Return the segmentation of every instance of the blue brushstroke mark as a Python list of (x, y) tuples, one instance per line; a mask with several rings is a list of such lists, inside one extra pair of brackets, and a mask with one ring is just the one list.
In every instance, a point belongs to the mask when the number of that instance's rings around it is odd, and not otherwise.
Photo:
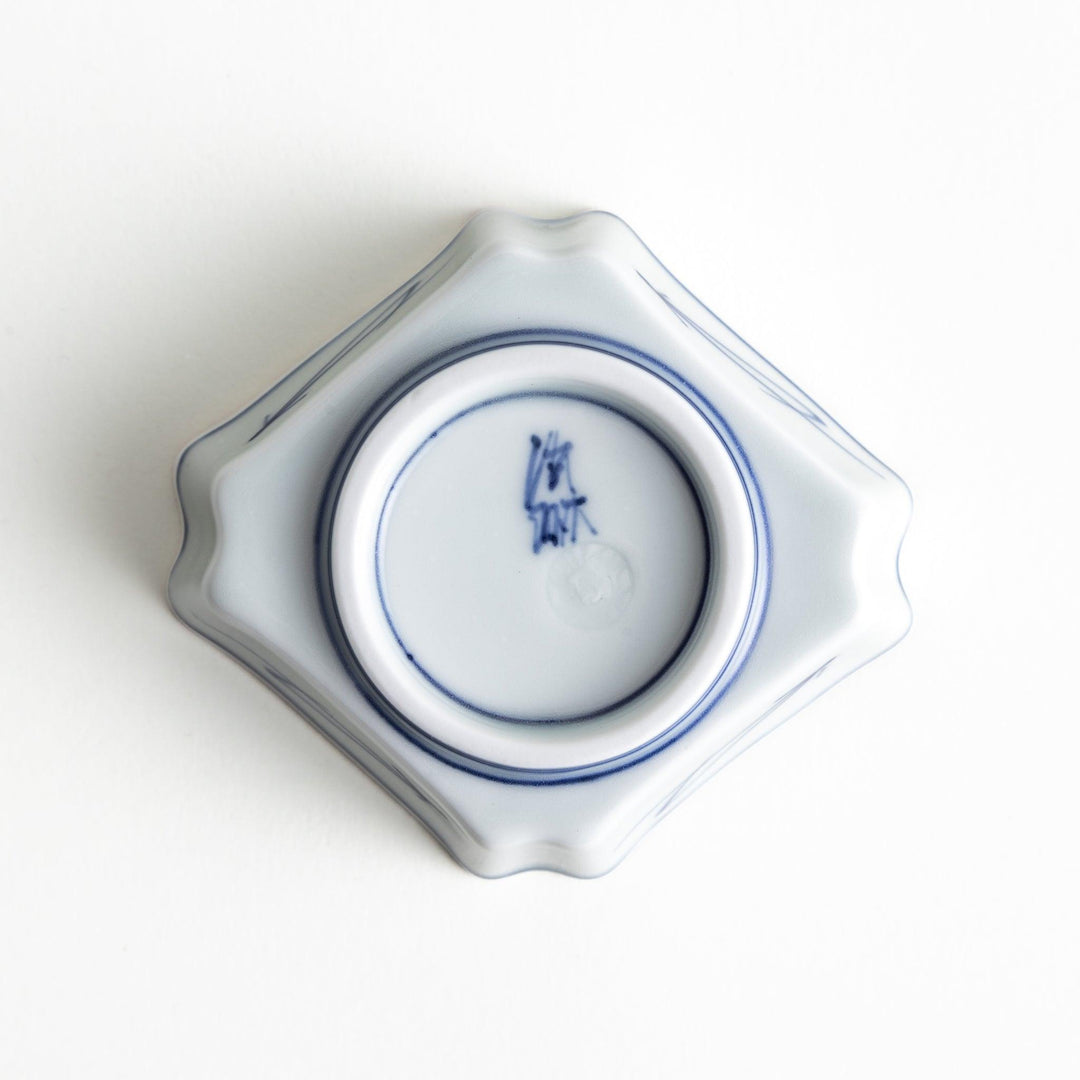
[[(532, 551), (538, 554), (545, 542), (557, 547), (577, 542), (579, 520), (594, 534), (598, 532), (582, 510), (588, 498), (578, 492), (571, 478), (570, 455), (574, 443), (568, 441), (560, 443), (558, 432), (552, 429), (544, 440), (534, 433), (530, 439), (531, 448), (526, 474), (524, 507), (533, 524)], [(545, 499), (537, 499), (545, 473), (547, 493), (557, 493), (562, 485), (564, 493)]]

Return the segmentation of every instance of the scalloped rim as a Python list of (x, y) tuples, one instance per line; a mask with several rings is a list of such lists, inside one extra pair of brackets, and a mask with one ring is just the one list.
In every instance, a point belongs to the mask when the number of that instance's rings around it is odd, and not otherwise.
[[(640, 836), (725, 763), (840, 679), (899, 642), (910, 626), (910, 609), (897, 573), (899, 551), (911, 512), (911, 496), (903, 482), (680, 285), (626, 225), (612, 215), (592, 212), (548, 223), (488, 210), (475, 216), (425, 268), (236, 416), (186, 448), (177, 467), (177, 487), (184, 520), (184, 539), (169, 581), (169, 600), (179, 618), (257, 674), (410, 809), (464, 866), (483, 876), (500, 876), (533, 867), (588, 877), (605, 872), (620, 861)], [(779, 693), (763, 697), (766, 678), (746, 664), (731, 694), (685, 740), (617, 774), (570, 787), (510, 787), (441, 763), (385, 723), (359, 698), (351, 706), (224, 602), (218, 562), (227, 546), (228, 490), (259, 446), (276, 441), (360, 356), (380, 349), (394, 334), (414, 325), (426, 302), (491, 271), (492, 263), (525, 258), (519, 269), (538, 273), (538, 256), (586, 263), (598, 282), (626, 292), (597, 306), (597, 324), (618, 322), (616, 307), (656, 305), (641, 324), (676, 339), (681, 363), (698, 350), (731, 362), (724, 377), (765, 392), (758, 405), (776, 443), (798, 443), (808, 459), (833, 457), (836, 470), (850, 469), (837, 490), (859, 508), (859, 524), (851, 543), (848, 583), (859, 598), (849, 619), (815, 641), (800, 641), (799, 671), (769, 677)], [(503, 325), (524, 339), (538, 331), (513, 330), (513, 312), (502, 311)], [(773, 499), (771, 466), (762, 479), (765, 500)], [(815, 464), (814, 478), (826, 475), (827, 467)], [(752, 439), (768, 442), (763, 426)]]

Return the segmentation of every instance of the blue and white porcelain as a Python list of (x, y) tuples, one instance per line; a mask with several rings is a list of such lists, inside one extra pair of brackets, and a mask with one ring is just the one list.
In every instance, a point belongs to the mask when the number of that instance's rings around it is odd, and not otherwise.
[(244, 663), (407, 806), (466, 868), (490, 877), (538, 867), (591, 877), (614, 867), (641, 835), (724, 764), (830, 686), (900, 640), (911, 617), (897, 574), (898, 551), (911, 509), (904, 484), (680, 285), (622, 221), (603, 212), (546, 222), (490, 211), (475, 217), (432, 263), (243, 412), (187, 449), (177, 472), (186, 536), (170, 582), (170, 598), (180, 618)]

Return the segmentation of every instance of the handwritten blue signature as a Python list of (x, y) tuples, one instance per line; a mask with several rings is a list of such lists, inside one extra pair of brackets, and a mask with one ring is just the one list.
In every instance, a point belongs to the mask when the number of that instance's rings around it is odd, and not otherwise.
[(588, 498), (578, 492), (573, 483), (570, 470), (570, 453), (573, 447), (571, 441), (560, 442), (557, 430), (551, 430), (544, 441), (534, 433), (530, 438), (531, 448), (526, 475), (524, 507), (533, 524), (533, 552), (538, 554), (545, 543), (558, 547), (577, 542), (579, 525), (586, 527), (595, 536), (597, 532), (582, 510)]

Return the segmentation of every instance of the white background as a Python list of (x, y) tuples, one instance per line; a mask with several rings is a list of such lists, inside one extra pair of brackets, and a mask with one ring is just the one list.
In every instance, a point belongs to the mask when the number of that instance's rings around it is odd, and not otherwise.
[[(1080, 29), (1075, 2), (571, 3), (91, 3), (6, 0), (0, 26), (0, 686), (0, 1075), (7, 1077), (1076, 1077), (1080, 1071), (1080, 741), (1077, 704), (1077, 351)], [(461, 871), (406, 813), (262, 685), (170, 616), (163, 587), (180, 538), (171, 474), (181, 447), (246, 403), (432, 257), (473, 210), (491, 204), (551, 217), (594, 206), (620, 213), (681, 279), (910, 483), (917, 507), (901, 565), (916, 617), (910, 637), (737, 761), (653, 832), (614, 874), (592, 883), (537, 872), (489, 883)]]

